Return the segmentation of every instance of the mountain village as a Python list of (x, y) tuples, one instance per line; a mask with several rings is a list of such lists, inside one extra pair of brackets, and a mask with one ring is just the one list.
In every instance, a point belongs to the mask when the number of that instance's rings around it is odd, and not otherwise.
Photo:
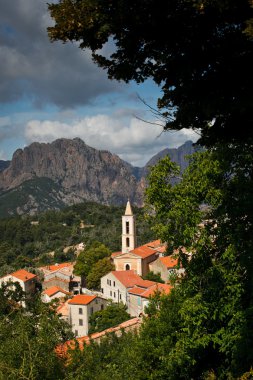
[[(21, 269), (0, 278), (0, 284), (18, 283), (27, 296), (34, 294), (39, 285), (41, 289), (41, 300), (47, 304), (53, 300), (58, 302), (56, 311), (59, 316), (71, 325), (72, 330), (80, 345), (91, 340), (98, 341), (106, 334), (112, 332), (121, 334), (122, 329), (127, 330), (139, 329), (145, 309), (149, 302), (150, 297), (158, 292), (164, 294), (169, 294), (172, 288), (169, 282), (169, 278), (172, 273), (182, 276), (185, 270), (179, 266), (177, 259), (171, 256), (165, 256), (167, 246), (159, 240), (153, 241), (137, 247), (136, 242), (136, 224), (130, 201), (126, 205), (125, 213), (122, 217), (122, 250), (111, 254), (111, 260), (116, 269), (103, 276), (100, 283), (100, 291), (94, 291), (85, 287), (85, 283), (82, 278), (73, 273), (75, 263), (69, 262), (45, 266), (38, 268), (43, 274), (43, 282), (39, 280), (38, 276), (29, 272), (25, 269)], [(89, 318), (96, 311), (104, 310), (110, 302), (124, 304), (132, 319), (107, 330), (89, 335)], [(142, 279), (151, 271), (160, 276), (164, 283)]]

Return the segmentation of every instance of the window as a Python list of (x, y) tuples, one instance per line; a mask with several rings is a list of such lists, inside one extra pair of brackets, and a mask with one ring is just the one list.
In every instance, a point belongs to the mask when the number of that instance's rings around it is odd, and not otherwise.
[(115, 281), (113, 281), (113, 285), (115, 288)]
[(110, 291), (110, 296), (112, 296), (112, 291)]
[(83, 314), (83, 309), (81, 308), (79, 308), (79, 314)]
[(101, 310), (104, 310), (104, 306), (105, 305), (101, 304)]
[(114, 298), (116, 298), (116, 293), (114, 291)]
[(130, 270), (130, 265), (128, 264), (125, 265), (125, 270)]
[(130, 240), (128, 236), (126, 239), (126, 247), (129, 247), (130, 245)]
[(121, 301), (122, 298), (121, 293), (119, 297)]
[(104, 293), (104, 289), (102, 288), (101, 287), (101, 292)]
[(91, 307), (90, 310), (90, 315), (94, 314), (93, 313), (93, 307)]
[(107, 283), (110, 287), (111, 285), (111, 280), (107, 279)]
[(76, 337), (78, 335), (78, 331), (76, 329), (74, 334), (75, 334)]
[(79, 326), (83, 326), (83, 320), (81, 319), (79, 319)]
[(127, 221), (126, 224), (126, 234), (129, 234), (129, 221)]

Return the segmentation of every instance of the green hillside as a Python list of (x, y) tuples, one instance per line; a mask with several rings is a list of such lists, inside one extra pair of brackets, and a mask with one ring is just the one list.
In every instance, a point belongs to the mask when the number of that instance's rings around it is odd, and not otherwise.
[[(74, 245), (82, 242), (89, 244), (95, 240), (103, 243), (112, 251), (117, 251), (121, 249), (121, 217), (124, 213), (126, 207), (118, 207), (101, 205), (93, 202), (86, 202), (80, 204), (68, 207), (60, 211), (52, 210), (41, 213), (36, 216), (18, 216), (0, 220), (0, 264), (1, 266), (0, 275), (10, 270), (9, 266), (14, 269), (27, 266), (31, 266), (35, 267), (41, 265), (69, 260), (73, 260), (75, 257), (72, 250), (67, 253), (63, 252), (64, 247)], [(133, 208), (137, 219), (137, 244), (140, 245), (155, 238), (144, 218), (144, 213), (143, 209)], [(47, 254), (52, 251), (56, 251), (54, 257)]]
[(8, 217), (12, 215), (17, 215), (22, 214), (28, 212), (40, 212), (50, 208), (56, 209), (60, 209), (64, 207), (64, 203), (61, 199), (60, 186), (52, 180), (48, 178), (40, 177), (42, 178), (37, 177), (31, 180), (26, 181), (17, 187), (1, 194), (0, 195), (0, 218), (4, 218)]

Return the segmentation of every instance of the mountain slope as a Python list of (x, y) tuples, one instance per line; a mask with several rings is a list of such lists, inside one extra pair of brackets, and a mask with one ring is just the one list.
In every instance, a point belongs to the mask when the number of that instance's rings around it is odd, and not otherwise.
[(125, 204), (128, 198), (137, 206), (141, 206), (143, 201), (143, 193), (145, 186), (145, 179), (149, 166), (153, 165), (167, 153), (184, 170), (187, 164), (184, 156), (193, 152), (192, 142), (187, 142), (177, 149), (166, 149), (152, 158), (144, 168), (137, 168), (122, 160), (117, 156), (107, 151), (97, 150), (87, 145), (78, 138), (72, 140), (66, 139), (59, 139), (49, 144), (35, 142), (23, 149), (18, 149), (14, 154), (12, 160), (6, 169), (0, 172), (0, 215), (5, 216), (15, 214), (34, 213), (48, 209), (59, 209), (67, 205), (79, 203), (85, 200), (106, 204), (118, 205)]
[(137, 204), (141, 204), (141, 195), (138, 194), (137, 180), (132, 174), (128, 164), (123, 161), (117, 156), (106, 151), (100, 151), (88, 146), (81, 140), (76, 138), (72, 140), (64, 139), (55, 140), (52, 144), (46, 144), (34, 143), (23, 150), (19, 149), (14, 154), (10, 165), (7, 169), (0, 173), (0, 191), (4, 191), (12, 189), (20, 185), (25, 181), (33, 179), (37, 177), (44, 177), (49, 178), (62, 188), (63, 191), (88, 200), (108, 204), (112, 203), (119, 204), (126, 201), (128, 197), (135, 200)]

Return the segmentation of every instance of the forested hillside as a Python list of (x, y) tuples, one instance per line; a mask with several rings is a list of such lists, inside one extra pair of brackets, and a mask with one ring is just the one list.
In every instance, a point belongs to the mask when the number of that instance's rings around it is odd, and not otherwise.
[[(39, 214), (35, 217), (26, 216), (9, 218), (0, 220), (0, 275), (17, 268), (26, 267), (35, 267), (49, 263), (66, 261), (75, 259), (72, 248), (66, 253), (63, 252), (64, 247), (74, 245), (82, 242), (88, 244), (95, 240), (103, 243), (112, 251), (117, 251), (121, 249), (121, 217), (124, 213), (124, 207), (120, 207), (106, 206), (91, 202), (87, 202), (66, 208), (61, 211), (49, 211)], [(153, 239), (153, 234), (144, 218), (144, 213), (143, 209), (133, 208), (137, 218), (137, 240), (138, 246)], [(53, 251), (55, 252), (53, 256), (48, 253)]]

